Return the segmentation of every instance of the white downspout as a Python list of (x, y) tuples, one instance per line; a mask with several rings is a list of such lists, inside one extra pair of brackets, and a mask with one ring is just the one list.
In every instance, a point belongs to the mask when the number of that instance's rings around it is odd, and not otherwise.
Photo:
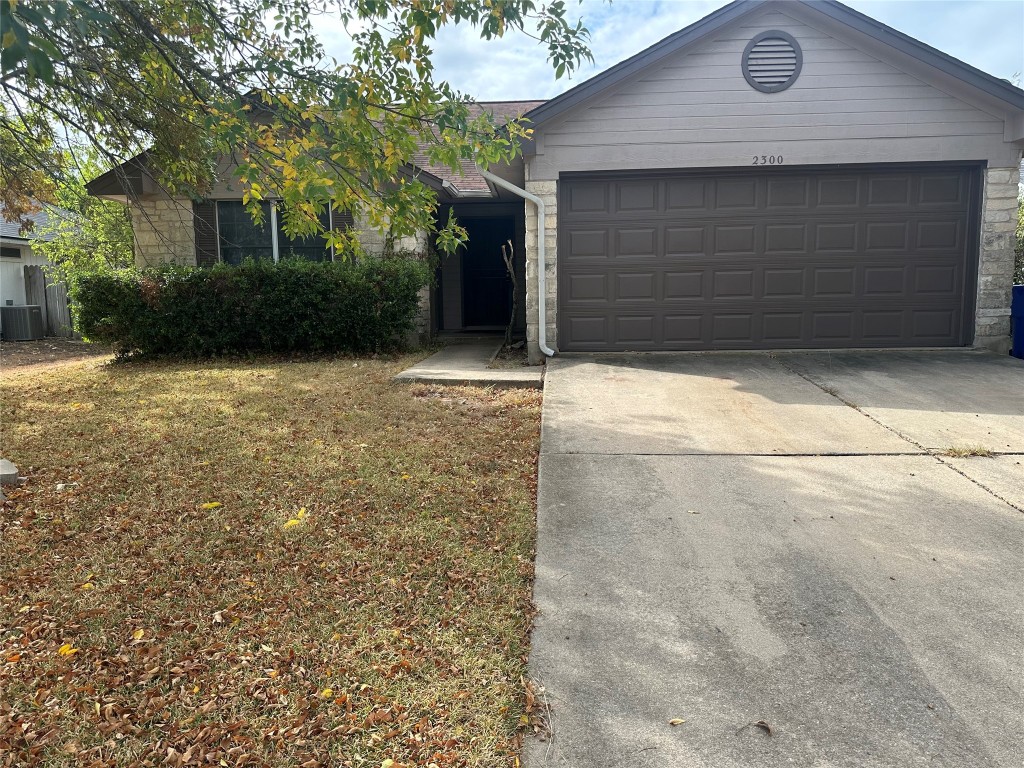
[(556, 352), (548, 346), (546, 340), (546, 291), (545, 268), (546, 264), (545, 245), (546, 235), (545, 212), (544, 204), (541, 198), (501, 178), (482, 168), (477, 167), (480, 174), (488, 181), (524, 199), (532, 202), (536, 207), (538, 250), (538, 268), (537, 279), (539, 323), (538, 332), (538, 343), (540, 351), (549, 358)]

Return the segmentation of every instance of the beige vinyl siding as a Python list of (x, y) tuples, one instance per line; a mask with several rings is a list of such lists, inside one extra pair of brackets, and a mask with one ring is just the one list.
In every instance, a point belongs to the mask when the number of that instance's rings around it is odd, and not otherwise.
[[(963, 101), (796, 18), (798, 13), (772, 11), (746, 18), (689, 54), (678, 55), (624, 83), (600, 99), (569, 112), (566, 119), (539, 131), (538, 152), (530, 167), (530, 179), (553, 179), (565, 171), (732, 166), (750, 166), (754, 155), (781, 155), (785, 165), (946, 160), (988, 160), (993, 166), (1014, 164), (1015, 146), (1003, 141), (1004, 119)], [(739, 67), (745, 44), (757, 33), (776, 28), (795, 36), (803, 52), (803, 70), (794, 85), (781, 93), (764, 94), (748, 86)]]

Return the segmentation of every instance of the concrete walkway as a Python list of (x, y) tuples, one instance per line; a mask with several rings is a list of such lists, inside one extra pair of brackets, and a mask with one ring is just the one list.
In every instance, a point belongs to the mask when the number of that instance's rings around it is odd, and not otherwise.
[[(702, 768), (1019, 766), (1024, 747), (1024, 452), (1024, 363), (989, 353), (923, 352), (664, 355), (558, 358), (548, 363), (540, 466), (535, 601), (540, 611), (532, 639), (530, 675), (546, 688), (554, 737), (527, 743), (525, 768)], [(955, 446), (988, 449), (996, 458), (949, 458), (940, 453)]]
[(488, 368), (490, 363), (502, 346), (500, 340), (453, 344), (445, 347), (438, 352), (395, 376), (394, 381), (406, 383), (418, 382), (422, 383), (507, 388), (543, 388), (544, 366), (526, 366), (504, 369)]

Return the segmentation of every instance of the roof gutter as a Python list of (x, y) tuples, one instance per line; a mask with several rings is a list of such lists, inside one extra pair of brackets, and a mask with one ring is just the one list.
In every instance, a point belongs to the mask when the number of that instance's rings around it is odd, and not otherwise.
[(533, 203), (536, 208), (538, 251), (537, 286), (538, 294), (538, 344), (541, 352), (548, 357), (552, 357), (556, 352), (547, 345), (546, 334), (546, 257), (545, 250), (546, 232), (545, 207), (541, 198), (521, 188), (482, 168), (478, 168), (479, 173), (488, 181), (496, 186), (506, 190), (517, 196)]

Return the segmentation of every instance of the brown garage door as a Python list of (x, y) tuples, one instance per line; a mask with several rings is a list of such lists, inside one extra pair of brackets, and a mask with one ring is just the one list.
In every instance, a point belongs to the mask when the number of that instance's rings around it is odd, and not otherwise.
[(558, 267), (559, 345), (565, 351), (952, 346), (970, 343), (971, 245), (977, 233), (977, 170), (964, 167), (920, 166), (863, 170), (789, 170), (563, 177), (560, 186)]

